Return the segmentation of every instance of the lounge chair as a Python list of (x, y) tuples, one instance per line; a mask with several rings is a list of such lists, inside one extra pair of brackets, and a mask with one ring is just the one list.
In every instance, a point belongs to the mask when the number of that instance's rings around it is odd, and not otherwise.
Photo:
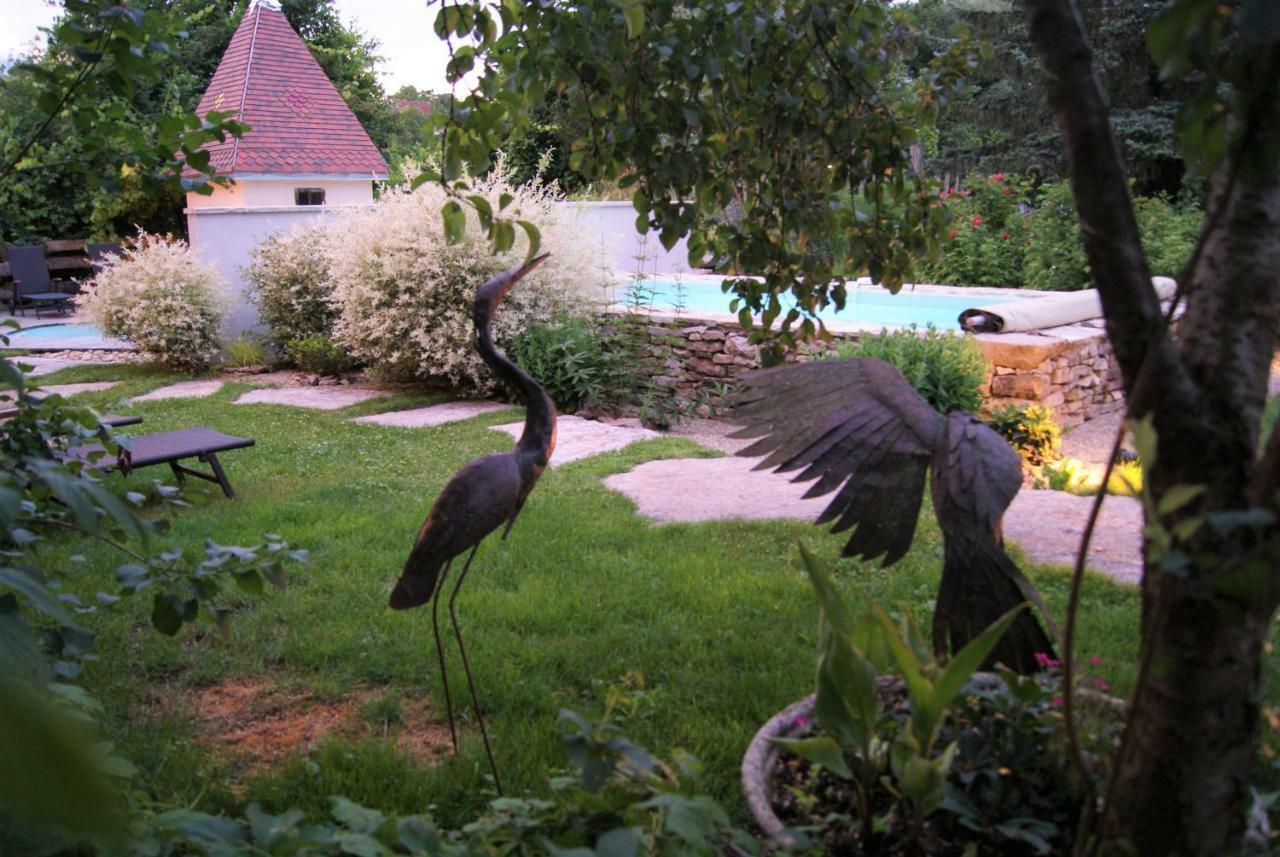
[(88, 243), (86, 249), (92, 271), (96, 276), (106, 264), (106, 256), (111, 255), (121, 255), (123, 248), (119, 243), (109, 242), (101, 242), (99, 243)]
[[(118, 469), (126, 475), (137, 469), (158, 464), (168, 464), (178, 483), (184, 483), (186, 475), (217, 483), (228, 498), (234, 498), (234, 491), (217, 457), (218, 453), (255, 445), (254, 439), (229, 435), (204, 427), (197, 427), (130, 437), (122, 439), (128, 447), (115, 461), (100, 457), (91, 466), (105, 470)], [(88, 444), (75, 448), (75, 457), (86, 461), (93, 452), (102, 450), (95, 444)], [(212, 473), (193, 469), (180, 462), (193, 458), (208, 465)]]
[(10, 298), (11, 311), (17, 313), (30, 303), (39, 318), (41, 307), (51, 306), (64, 313), (72, 300), (71, 295), (53, 290), (42, 245), (8, 246), (6, 252), (13, 280)]

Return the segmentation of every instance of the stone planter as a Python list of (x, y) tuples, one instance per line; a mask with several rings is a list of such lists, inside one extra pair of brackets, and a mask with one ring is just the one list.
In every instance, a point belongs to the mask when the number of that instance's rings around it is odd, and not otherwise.
[(772, 780), (770, 775), (781, 752), (769, 739), (790, 737), (804, 727), (797, 725), (797, 720), (803, 718), (802, 722), (812, 719), (816, 696), (811, 694), (785, 708), (765, 723), (752, 739), (744, 756), (741, 768), (741, 784), (746, 803), (761, 831), (784, 847), (794, 846), (794, 838), (785, 832), (785, 827), (774, 811), (772, 804)]
[[(815, 695), (812, 694), (789, 705), (765, 723), (754, 736), (747, 749), (741, 765), (741, 785), (745, 801), (756, 823), (762, 832), (783, 847), (794, 846), (795, 841), (773, 809), (773, 784), (771, 774), (782, 751), (770, 742), (770, 738), (783, 738), (794, 737), (803, 732), (814, 719)], [(1076, 691), (1077, 695), (1111, 709), (1122, 715), (1127, 705), (1123, 700), (1092, 690), (1080, 688)], [(877, 687), (882, 696), (904, 692), (901, 676), (881, 676), (876, 679)], [(994, 685), (1000, 681), (995, 673), (979, 672), (973, 675), (973, 680), (981, 684)]]

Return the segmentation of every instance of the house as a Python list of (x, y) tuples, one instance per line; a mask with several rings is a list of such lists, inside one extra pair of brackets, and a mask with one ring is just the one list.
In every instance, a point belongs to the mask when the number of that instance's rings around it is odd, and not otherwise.
[[(250, 251), (267, 236), (317, 217), (339, 216), (373, 203), (374, 182), (386, 180), (388, 166), (375, 145), (274, 0), (255, 0), (242, 18), (196, 110), (201, 117), (212, 111), (227, 112), (250, 127), (242, 136), (206, 145), (213, 168), (232, 180), (228, 187), (215, 187), (210, 195), (188, 192), (185, 209), (192, 249), (216, 265), (242, 293), (244, 285), (239, 269), (248, 264)], [(232, 335), (257, 323), (251, 305), (239, 299), (229, 321)], [(190, 169), (186, 177), (199, 175)]]

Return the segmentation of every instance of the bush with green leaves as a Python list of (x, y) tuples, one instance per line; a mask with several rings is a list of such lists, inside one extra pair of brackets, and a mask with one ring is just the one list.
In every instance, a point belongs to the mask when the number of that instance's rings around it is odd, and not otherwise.
[(314, 334), (304, 337), (292, 339), (285, 343), (285, 353), (291, 363), (303, 371), (326, 376), (339, 374), (351, 368), (352, 362), (342, 346), (323, 334)]
[(947, 237), (941, 244), (939, 257), (924, 264), (921, 271), (923, 278), (930, 282), (963, 285), (1020, 286), (1024, 280), (1023, 259), (1027, 228), (1020, 206), (1028, 199), (1031, 184), (1027, 179), (997, 173), (989, 177), (977, 179), (969, 187), (944, 189), (935, 204), (946, 209), (951, 225)]
[(225, 362), (232, 367), (243, 368), (265, 365), (269, 359), (268, 353), (263, 343), (256, 338), (242, 336), (224, 345)]
[(621, 347), (619, 334), (608, 321), (574, 317), (566, 317), (533, 325), (513, 338), (507, 348), (508, 356), (541, 383), (561, 411), (571, 413), (584, 408), (592, 410), (614, 410), (627, 402), (632, 381), (629, 356)]
[(334, 227), (319, 219), (269, 237), (252, 250), (250, 264), (242, 270), (249, 287), (249, 297), (257, 305), (259, 316), (278, 345), (315, 335), (330, 336), (339, 312), (333, 301), (333, 287), (329, 276), (328, 249)]
[[(399, 187), (383, 194), (376, 206), (341, 223), (342, 240), (331, 243), (329, 263), (339, 315), (335, 323), (335, 338), (355, 360), (386, 376), (399, 379), (438, 379), (467, 390), (484, 393), (495, 389), (497, 383), (474, 349), (472, 306), (476, 288), (496, 274), (523, 261), (530, 246), (523, 230), (514, 235), (511, 247), (497, 255), (476, 222), (455, 235), (453, 218), (463, 212), (438, 184), (428, 182), (415, 191)], [(514, 186), (500, 168), (471, 184), (472, 197), (484, 200), (491, 209), (536, 225), (541, 235), (541, 249), (552, 255), (508, 293), (491, 323), (495, 341), (508, 342), (526, 327), (578, 309), (600, 292), (597, 249), (582, 240), (572, 212), (555, 204), (560, 197), (555, 187), (536, 183)], [(475, 208), (466, 206), (467, 217), (478, 218)], [(458, 240), (446, 240), (446, 224)]]
[(1027, 464), (1038, 467), (1057, 459), (1059, 452), (1061, 430), (1050, 409), (1036, 405), (1015, 405), (1011, 404), (995, 409), (985, 422), (1003, 436), (1018, 453)]
[[(100, 736), (96, 723), (102, 707), (76, 682), (95, 659), (92, 615), (113, 608), (125, 598), (147, 598), (151, 627), (172, 637), (185, 625), (203, 619), (225, 630), (232, 592), (260, 593), (267, 582), (283, 586), (285, 562), (305, 560), (306, 556), (272, 534), (258, 547), (224, 546), (208, 540), (202, 556), (191, 557), (181, 550), (162, 550), (157, 540), (167, 522), (146, 508), (181, 502), (179, 491), (157, 484), (149, 494), (130, 492), (119, 498), (95, 477), (94, 463), (115, 460), (123, 449), (91, 410), (73, 406), (57, 394), (45, 394), (26, 376), (27, 367), (0, 356), (0, 408), (10, 413), (0, 424), (0, 654), (0, 758), (23, 777), (0, 777), (0, 854), (90, 853), (90, 845), (114, 854), (125, 839), (128, 820), (126, 790), (135, 769)], [(61, 590), (62, 580), (85, 576), (72, 557), (47, 547), (77, 538), (97, 539), (118, 549), (125, 561), (91, 601)]]
[(192, 252), (184, 241), (165, 236), (142, 235), (127, 244), (119, 257), (108, 262), (89, 285), (82, 299), (95, 323), (108, 335), (124, 338), (137, 345), (144, 355), (166, 366), (182, 372), (196, 373), (206, 369), (219, 353), (219, 329), (228, 305), (228, 286), (218, 270)]
[(865, 335), (856, 341), (843, 340), (822, 356), (827, 358), (840, 359), (855, 357), (869, 357), (881, 359), (897, 367), (917, 391), (940, 413), (946, 414), (958, 410), (976, 414), (982, 404), (982, 391), (987, 381), (989, 367), (974, 337), (939, 331), (931, 324), (922, 331), (914, 326), (893, 331), (884, 330), (879, 335)]
[(1147, 261), (1154, 276), (1165, 276), (1177, 279), (1182, 276), (1183, 270), (1193, 251), (1204, 221), (1204, 213), (1197, 201), (1189, 196), (1174, 200), (1162, 196), (1134, 198), (1134, 213), (1137, 220)]

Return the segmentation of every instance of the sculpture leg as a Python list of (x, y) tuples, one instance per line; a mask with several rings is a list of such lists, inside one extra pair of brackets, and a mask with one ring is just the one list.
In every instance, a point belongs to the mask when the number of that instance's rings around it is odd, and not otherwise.
[(443, 567), (432, 593), (432, 622), (437, 656), (440, 669), (441, 682), (446, 704), (446, 708), (454, 753), (458, 754), (458, 744), (455, 721), (453, 712), (447, 678), (447, 671), (444, 651), (441, 640), (438, 621), (438, 608), (444, 587), (444, 583), (451, 566), (451, 559)]
[(502, 795), (501, 783), (481, 711), (476, 690), (455, 611), (455, 603), (462, 585), (479, 545), (477, 545), (472, 551), (462, 569), (453, 589), (449, 604), (449, 609), (471, 696), (486, 753), (491, 769), (498, 794)]

